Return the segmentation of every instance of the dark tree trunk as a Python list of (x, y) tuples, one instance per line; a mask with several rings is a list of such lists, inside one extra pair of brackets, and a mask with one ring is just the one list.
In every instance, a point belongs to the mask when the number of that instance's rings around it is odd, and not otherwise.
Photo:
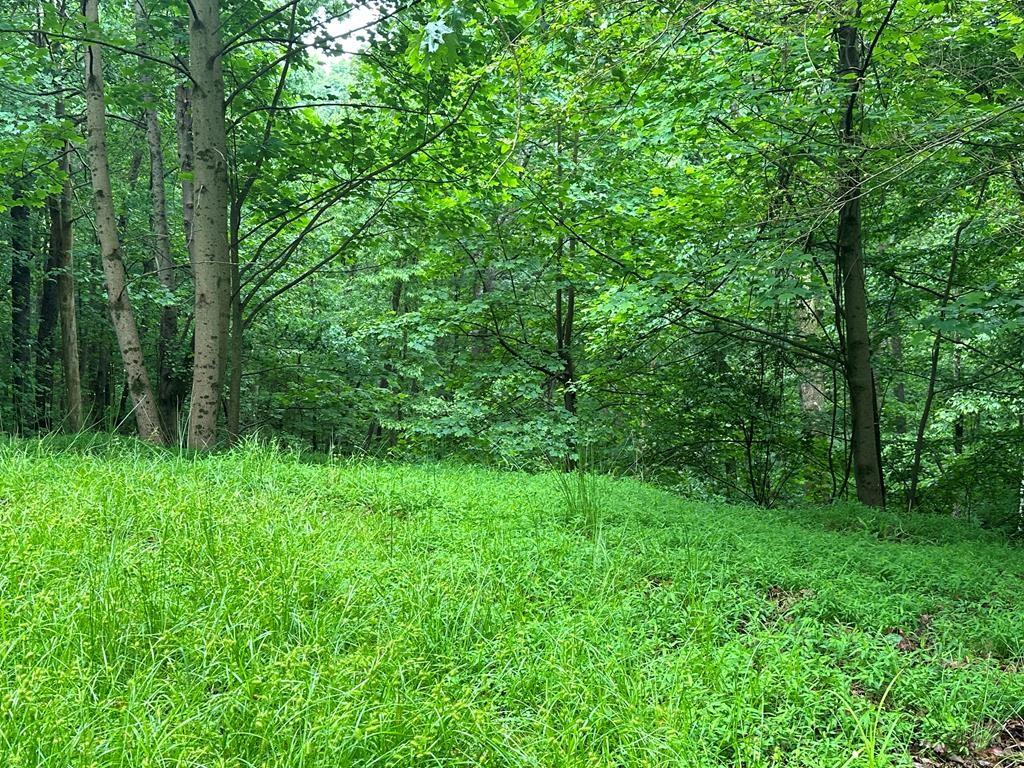
[[(31, 352), (30, 328), (31, 322), (31, 214), (27, 206), (15, 205), (10, 210), (11, 222), (11, 380), (12, 406), (15, 432), (21, 433), (30, 421), (31, 402), (30, 398)], [(16, 186), (15, 198), (20, 196), (21, 188)]]
[[(564, 274), (564, 259), (567, 250), (569, 263), (575, 262), (577, 246), (576, 237), (558, 236), (555, 250), (556, 266), (555, 327), (556, 355), (561, 363), (557, 373), (557, 383), (561, 393), (563, 408), (569, 416), (575, 418), (577, 411), (576, 371), (576, 357), (574, 348), (575, 316), (575, 286)], [(569, 472), (577, 467), (579, 445), (575, 436), (569, 436), (566, 441), (564, 462), (564, 469)], [(562, 154), (563, 143), (562, 128), (560, 123), (556, 127), (556, 174), (560, 182), (563, 177)], [(579, 135), (575, 132), (572, 139), (571, 162), (574, 169), (578, 159)], [(559, 215), (563, 222), (566, 215), (564, 205), (559, 202)]]
[(558, 355), (562, 364), (560, 381), (563, 397), (563, 404), (565, 411), (571, 415), (575, 415), (577, 410), (577, 400), (575, 366), (573, 351), (575, 312), (575, 288), (572, 283), (568, 283), (565, 288), (559, 288), (556, 295), (558, 335), (557, 339)]
[[(953, 440), (954, 454), (958, 456), (962, 454), (964, 449), (965, 431), (965, 421), (963, 413), (961, 412), (957, 414), (954, 423), (954, 431)], [(961, 387), (962, 375), (962, 355), (961, 348), (959, 344), (959, 335), (955, 335), (953, 339), (954, 347), (954, 381), (958, 391)]]
[[(79, 432), (83, 427), (83, 412), (75, 288), (73, 263), (72, 194), (70, 167), (71, 144), (67, 142), (61, 166), (66, 175), (64, 186), (52, 211), (50, 248), (57, 254), (58, 261), (57, 280), (57, 293), (61, 331), (61, 353), (66, 403), (66, 429), (71, 432)], [(63, 104), (58, 103), (57, 117), (63, 117)]]
[(50, 220), (49, 244), (40, 297), (38, 327), (37, 325), (35, 374), (36, 426), (38, 430), (49, 430), (52, 425), (53, 364), (56, 351), (56, 331), (59, 311), (57, 277), (63, 256), (61, 234), (55, 231), (63, 228), (59, 198), (51, 197), (47, 204)]
[(854, 76), (845, 103), (841, 130), (839, 199), (840, 205), (837, 239), (837, 265), (843, 288), (843, 311), (845, 351), (845, 371), (851, 409), (851, 442), (855, 483), (858, 499), (869, 506), (884, 507), (885, 500), (875, 391), (871, 357), (861, 218), (862, 183), (859, 157), (860, 143), (854, 116), (863, 64), (859, 33), (856, 27), (842, 24), (837, 31), (839, 43), (839, 73), (842, 78)]
[(185, 239), (191, 263), (193, 260), (193, 239), (192, 234), (194, 215), (194, 200), (192, 175), (194, 171), (191, 106), (191, 92), (185, 85), (178, 85), (176, 91), (176, 103), (175, 118), (178, 143), (178, 155), (181, 180), (182, 212)]
[(91, 392), (92, 400), (92, 418), (94, 424), (104, 429), (110, 427), (109, 416), (113, 403), (113, 383), (111, 373), (112, 356), (111, 341), (105, 331), (100, 338), (93, 371)]

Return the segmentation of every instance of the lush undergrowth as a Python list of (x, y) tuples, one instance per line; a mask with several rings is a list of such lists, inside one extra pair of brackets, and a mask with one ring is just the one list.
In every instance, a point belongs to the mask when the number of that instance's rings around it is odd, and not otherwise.
[(0, 764), (7, 766), (616, 766), (909, 766), (908, 749), (917, 741), (983, 745), (991, 727), (1016, 715), (1024, 699), (1023, 553), (995, 537), (952, 521), (871, 516), (855, 508), (822, 512), (770, 512), (685, 501), (630, 481), (603, 479), (583, 483), (457, 467), (306, 463), (257, 448), (199, 460), (158, 454), (131, 443), (83, 453), (28, 443), (0, 445)]

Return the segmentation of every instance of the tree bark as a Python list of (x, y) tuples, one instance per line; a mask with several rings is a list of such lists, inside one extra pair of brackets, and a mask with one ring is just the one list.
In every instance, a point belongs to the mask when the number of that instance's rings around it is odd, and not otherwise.
[[(69, 432), (79, 432), (83, 427), (83, 413), (75, 289), (73, 265), (72, 190), (70, 158), (72, 148), (69, 141), (65, 146), (65, 154), (61, 161), (61, 169), (65, 175), (64, 185), (51, 214), (51, 247), (57, 256), (57, 295), (61, 332), (61, 352), (67, 413), (66, 426)], [(58, 104), (58, 117), (63, 118), (63, 104)]]
[[(140, 58), (143, 74), (139, 77), (144, 89), (145, 108), (143, 112), (150, 165), (151, 221), (153, 233), (153, 260), (159, 282), (165, 294), (161, 308), (157, 355), (157, 394), (158, 408), (164, 433), (173, 440), (178, 433), (179, 413), (186, 386), (175, 350), (178, 322), (178, 308), (174, 302), (176, 286), (176, 271), (171, 252), (164, 181), (164, 163), (161, 128), (151, 89), (151, 79), (144, 69), (146, 62)], [(142, 0), (134, 0), (137, 46), (142, 53), (146, 51), (145, 11)]]
[[(31, 215), (28, 206), (13, 205), (10, 211), (11, 223), (11, 374), (11, 388), (14, 431), (20, 433), (28, 423), (31, 348), (30, 331), (31, 309)], [(15, 200), (23, 194), (22, 180), (17, 180), (14, 189)]]
[(239, 222), (235, 221), (233, 212), (231, 229), (232, 233), (230, 251), (231, 255), (230, 266), (230, 369), (227, 414), (227, 429), (229, 446), (236, 444), (240, 435), (241, 389), (243, 369), (243, 334), (244, 326), (242, 314), (238, 234), (239, 230)]
[(866, 505), (880, 507), (885, 504), (876, 400), (869, 334), (861, 217), (862, 182), (859, 157), (860, 139), (854, 117), (855, 107), (864, 65), (858, 29), (848, 23), (838, 27), (840, 77), (856, 76), (850, 82), (844, 105), (840, 139), (840, 174), (839, 197), (840, 205), (837, 238), (837, 267), (843, 286), (843, 310), (845, 349), (845, 372), (851, 407), (851, 442), (855, 483), (858, 499)]
[[(954, 421), (954, 429), (953, 442), (954, 454), (958, 456), (962, 454), (964, 450), (965, 428), (965, 421), (963, 412), (958, 412)], [(958, 391), (960, 390), (962, 381), (962, 351), (959, 343), (960, 339), (959, 334), (954, 334), (953, 341), (954, 347), (953, 370), (953, 376), (955, 385)]]
[[(120, 351), (140, 437), (145, 440), (162, 445), (165, 441), (145, 364), (143, 350), (134, 312), (127, 289), (126, 274), (122, 256), (112, 195), (105, 135), (105, 108), (103, 82), (102, 46), (94, 43), (85, 45), (85, 89), (89, 163), (92, 180), (94, 206), (109, 308)], [(86, 23), (98, 25), (98, 0), (85, 0)]]
[[(567, 247), (569, 263), (573, 263), (576, 258), (577, 245), (576, 238), (571, 235), (568, 239), (561, 235), (557, 238), (555, 252), (556, 264), (555, 327), (556, 355), (560, 362), (560, 368), (557, 372), (557, 383), (561, 393), (564, 411), (571, 417), (575, 418), (577, 411), (576, 370), (576, 359), (574, 347), (575, 315), (575, 285), (564, 274), (564, 258)], [(576, 469), (578, 448), (576, 436), (567, 436), (563, 466), (564, 471)], [(556, 174), (560, 183), (563, 178), (562, 152), (563, 148), (562, 126), (559, 122), (556, 126), (556, 141), (555, 148)], [(574, 169), (578, 161), (579, 134), (574, 132), (572, 140), (571, 162)], [(565, 220), (564, 203), (559, 201), (559, 218)]]
[[(826, 403), (824, 378), (821, 370), (809, 363), (797, 369), (800, 375), (799, 390), (801, 410), (807, 417), (805, 423), (809, 435), (814, 434), (810, 424), (814, 419), (814, 415), (823, 412)], [(802, 340), (812, 340), (821, 333), (818, 311), (813, 297), (806, 299), (801, 299), (797, 302), (795, 314), (796, 332)]]
[[(893, 364), (899, 377), (894, 385), (894, 397), (898, 404), (897, 408), (902, 409), (906, 402), (906, 389), (903, 377), (903, 349), (902, 340), (898, 333), (890, 339), (890, 350)], [(902, 435), (906, 434), (906, 418), (901, 409), (897, 414), (894, 423), (895, 434)]]
[(194, 215), (194, 196), (193, 191), (194, 157), (192, 136), (191, 91), (188, 87), (179, 84), (176, 89), (176, 103), (175, 116), (178, 144), (178, 153), (182, 202), (182, 214), (186, 244), (189, 253), (190, 263), (194, 263), (193, 252), (193, 240), (192, 236)]
[(573, 351), (575, 315), (575, 286), (569, 281), (564, 288), (560, 287), (556, 290), (556, 331), (557, 354), (562, 363), (560, 381), (563, 397), (563, 407), (568, 414), (575, 416), (577, 409), (577, 397), (575, 375), (575, 361)]
[(192, 136), (194, 148), (194, 214), (192, 234), (195, 301), (195, 331), (191, 405), (188, 429), (188, 446), (195, 449), (210, 449), (216, 444), (218, 414), (227, 349), (230, 302), (230, 260), (227, 237), (228, 180), (227, 176), (224, 90), (220, 39), (219, 0), (192, 0), (190, 14), (190, 71), (194, 84), (192, 104)]
[(112, 373), (112, 345), (107, 333), (101, 333), (95, 357), (95, 365), (92, 373), (91, 400), (90, 407), (92, 423), (104, 429), (109, 429), (116, 423), (116, 419), (112, 422), (109, 415), (114, 404), (114, 392), (115, 384)]
[(39, 306), (39, 318), (36, 337), (35, 384), (35, 407), (36, 429), (49, 430), (52, 424), (53, 363), (56, 351), (55, 336), (59, 309), (57, 289), (57, 273), (60, 267), (61, 253), (60, 233), (54, 231), (62, 227), (59, 198), (51, 196), (46, 200), (50, 224), (47, 256), (45, 264)]

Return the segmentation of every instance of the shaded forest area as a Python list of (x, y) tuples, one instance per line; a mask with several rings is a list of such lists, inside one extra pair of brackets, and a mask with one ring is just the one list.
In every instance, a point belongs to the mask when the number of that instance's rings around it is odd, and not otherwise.
[(0, 428), (17, 436), (88, 430), (130, 432), (150, 442), (206, 450), (252, 435), (312, 450), (409, 458), (454, 457), (521, 469), (577, 465), (630, 474), (692, 493), (765, 505), (854, 498), (874, 507), (941, 512), (1016, 531), (1024, 509), (1021, 232), (1024, 221), (1024, 8), (1009, 0), (676, 3), (496, 0), (350, 4), (318, 0), (84, 0), (5, 0), (0, 32), (0, 246), (3, 314)]

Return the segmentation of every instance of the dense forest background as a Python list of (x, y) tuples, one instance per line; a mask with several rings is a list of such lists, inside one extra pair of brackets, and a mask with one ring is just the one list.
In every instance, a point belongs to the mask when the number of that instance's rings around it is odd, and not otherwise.
[(18, 435), (91, 430), (135, 432), (149, 441), (207, 449), (253, 435), (312, 450), (416, 458), (450, 456), (526, 469), (578, 465), (633, 474), (691, 492), (757, 502), (857, 498), (868, 505), (937, 511), (1016, 529), (1023, 504), (1022, 468), (1024, 271), (1020, 268), (1024, 196), (1024, 6), (1013, 0), (767, 2), (420, 1), (350, 5), (316, 0), (5, 1), (0, 33), (1, 428)]

